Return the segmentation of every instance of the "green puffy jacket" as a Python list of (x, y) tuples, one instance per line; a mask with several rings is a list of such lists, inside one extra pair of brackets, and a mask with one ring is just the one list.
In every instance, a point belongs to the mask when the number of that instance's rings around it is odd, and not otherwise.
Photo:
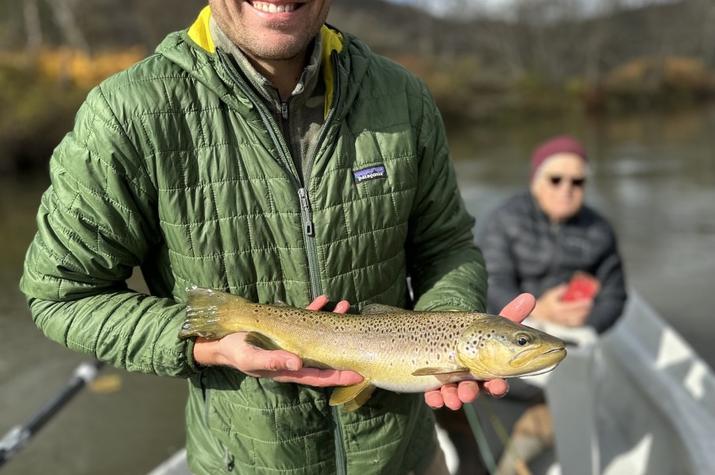
[[(277, 124), (209, 39), (207, 8), (191, 29), (169, 35), (152, 56), (94, 88), (77, 114), (75, 126), (54, 152), (51, 162), (52, 185), (43, 196), (37, 220), (38, 232), (28, 251), (21, 288), (28, 297), (34, 321), (49, 338), (127, 370), (188, 378), (187, 444), (192, 471), (211, 474), (234, 470), (239, 473), (402, 473), (423, 468), (434, 453), (433, 419), (420, 394), (402, 395), (379, 390), (363, 409), (349, 414), (328, 407), (329, 391), (250, 377), (225, 367), (197, 368), (192, 359), (193, 343), (176, 338), (185, 316), (185, 289), (192, 284), (228, 291), (265, 304), (279, 300), (302, 308), (320, 292), (362, 306), (371, 302), (409, 306), (406, 277), (410, 276), (418, 309), (485, 309), (485, 273), (481, 256), (472, 243), (472, 219), (466, 212), (457, 189), (440, 117), (425, 86), (402, 68), (374, 54), (358, 40), (324, 26), (324, 77), (328, 91), (326, 122), (303, 189)], [(128, 290), (125, 282), (135, 266), (141, 267), (152, 296)]]

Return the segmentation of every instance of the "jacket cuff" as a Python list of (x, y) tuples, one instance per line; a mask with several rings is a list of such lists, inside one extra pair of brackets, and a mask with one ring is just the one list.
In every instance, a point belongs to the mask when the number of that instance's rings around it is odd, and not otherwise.
[(191, 375), (199, 372), (204, 368), (195, 361), (193, 354), (195, 344), (195, 340), (192, 338), (185, 340), (185, 345), (184, 356), (186, 363), (189, 368)]

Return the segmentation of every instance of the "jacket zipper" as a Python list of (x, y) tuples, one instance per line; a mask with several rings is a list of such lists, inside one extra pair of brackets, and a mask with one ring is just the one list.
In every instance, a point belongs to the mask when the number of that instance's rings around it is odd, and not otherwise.
[[(340, 86), (340, 77), (337, 70), (338, 61), (337, 52), (333, 51), (331, 55), (332, 64), (334, 69), (333, 74), (335, 80), (333, 100), (322, 127), (321, 127), (305, 171), (306, 177), (310, 177), (311, 171), (315, 156), (319, 153), (322, 143), (325, 138), (331, 122), (335, 114), (339, 100)], [(347, 459), (342, 425), (338, 408), (334, 406), (331, 409), (331, 413), (334, 424), (334, 435), (336, 462), (336, 471), (337, 475), (347, 475)]]
[(301, 206), (301, 217), (304, 240), (306, 247), (311, 287), (311, 293), (314, 298), (322, 293), (321, 288), (317, 260), (317, 253), (315, 243), (315, 232), (311, 209), (306, 189), (301, 187), (298, 191), (298, 194)]
[(331, 406), (331, 414), (335, 424), (334, 432), (334, 436), (336, 460), (336, 475), (347, 475), (347, 459), (345, 449), (342, 427), (339, 410), (336, 406)]
[[(322, 294), (322, 288), (317, 263), (317, 255), (315, 243), (315, 231), (308, 193), (310, 177), (313, 161), (319, 151), (337, 107), (339, 91), (339, 76), (337, 72), (337, 53), (333, 50), (331, 57), (334, 69), (335, 91), (332, 104), (316, 140), (314, 149), (309, 157), (304, 178), (305, 186), (301, 186), (298, 176), (291, 168), (292, 160), (286, 144), (280, 133), (276, 133), (277, 125), (269, 111), (244, 82), (221, 50), (217, 49), (217, 54), (221, 62), (236, 83), (249, 98), (259, 112), (261, 118), (268, 130), (271, 139), (278, 149), (283, 166), (287, 169), (297, 189), (301, 208), (301, 219), (306, 250), (308, 261), (312, 299)], [(331, 413), (334, 424), (334, 433), (337, 475), (343, 475), (347, 474), (346, 457), (343, 434), (339, 411), (336, 407), (331, 407)], [(288, 104), (284, 101), (281, 105), (281, 114), (287, 121), (288, 111)]]

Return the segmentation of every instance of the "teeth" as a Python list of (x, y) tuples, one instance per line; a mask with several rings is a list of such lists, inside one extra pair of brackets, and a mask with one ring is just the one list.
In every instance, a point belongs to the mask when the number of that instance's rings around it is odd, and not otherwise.
[(296, 3), (278, 4), (263, 2), (255, 2), (255, 1), (251, 3), (253, 7), (258, 10), (269, 13), (280, 13), (291, 12), (296, 9)]

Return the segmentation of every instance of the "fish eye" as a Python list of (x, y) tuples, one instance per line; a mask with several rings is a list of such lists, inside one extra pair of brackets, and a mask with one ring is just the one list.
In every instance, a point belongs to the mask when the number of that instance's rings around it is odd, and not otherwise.
[(521, 333), (516, 335), (516, 343), (520, 346), (524, 346), (531, 342), (532, 339), (531, 339), (530, 335), (523, 333)]

